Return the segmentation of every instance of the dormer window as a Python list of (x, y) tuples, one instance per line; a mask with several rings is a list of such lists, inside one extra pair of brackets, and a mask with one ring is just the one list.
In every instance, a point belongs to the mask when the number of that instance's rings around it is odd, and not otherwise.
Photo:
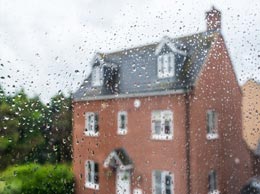
[(93, 66), (92, 75), (92, 86), (101, 86), (103, 81), (102, 68), (99, 66), (95, 66), (94, 68)]
[(157, 63), (158, 67), (158, 71), (157, 73), (159, 78), (164, 78), (173, 77), (175, 73), (175, 59), (174, 54), (170, 53), (166, 54), (160, 55), (159, 54)]

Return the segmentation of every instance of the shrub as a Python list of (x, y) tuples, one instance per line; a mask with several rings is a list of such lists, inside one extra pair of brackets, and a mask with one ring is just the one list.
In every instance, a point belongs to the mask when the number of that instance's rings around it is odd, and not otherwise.
[(73, 176), (70, 166), (64, 164), (52, 165), (48, 164), (44, 165), (34, 164), (27, 164), (29, 165), (14, 166), (9, 168), (0, 174), (0, 193), (7, 194), (73, 194), (73, 183), (74, 185)]

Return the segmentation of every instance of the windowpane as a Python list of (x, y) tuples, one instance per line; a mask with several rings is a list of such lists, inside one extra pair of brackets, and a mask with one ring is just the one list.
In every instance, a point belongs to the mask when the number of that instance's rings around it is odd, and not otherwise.
[(94, 183), (97, 184), (99, 183), (99, 167), (98, 163), (95, 163), (95, 165), (94, 169), (95, 167), (94, 172)]
[(154, 194), (172, 194), (173, 188), (173, 178), (169, 171), (162, 171), (156, 170), (154, 171), (153, 172), (153, 188)]
[(92, 113), (87, 113), (87, 118), (86, 123), (87, 121), (87, 126), (86, 131), (94, 131), (94, 114)]
[(159, 120), (155, 121), (154, 122), (154, 133), (156, 134), (160, 134), (161, 132), (161, 121)]
[(98, 115), (96, 112), (93, 116), (94, 118), (93, 119), (94, 125), (93, 125), (96, 133), (97, 132), (99, 131), (99, 122)]
[(102, 78), (103, 80), (102, 75), (102, 68), (97, 66), (93, 68), (92, 73), (92, 85), (95, 86), (100, 86), (102, 83)]
[(123, 115), (120, 115), (121, 124), (120, 128), (124, 129), (125, 127), (125, 115), (121, 114)]
[(213, 134), (213, 133), (217, 133), (217, 115), (215, 111), (214, 110), (210, 110), (208, 111), (207, 112), (207, 132)]
[(158, 66), (158, 77), (161, 78), (165, 78), (170, 77), (174, 75), (174, 64), (175, 66), (174, 55), (172, 54), (163, 54), (165, 55), (158, 56), (157, 64)]
[(161, 182), (162, 182), (161, 176), (161, 172), (159, 171), (154, 171), (154, 180), (155, 186), (154, 184), (155, 188), (154, 187), (155, 191), (155, 194), (162, 194), (162, 186)]
[(172, 181), (172, 177), (170, 175), (166, 175), (165, 178), (165, 182), (166, 194), (171, 194), (171, 189)]
[(161, 56), (159, 56), (157, 61), (158, 65), (158, 76), (161, 77), (163, 73), (163, 57)]
[(169, 120), (165, 120), (164, 133), (166, 134), (170, 134), (171, 133), (170, 130), (170, 125), (171, 121)]
[(171, 139), (173, 134), (173, 115), (171, 111), (165, 110), (167, 111), (153, 111), (152, 114), (152, 131), (153, 135), (157, 135), (156, 137), (154, 136), (154, 138), (165, 139)]
[(87, 170), (88, 168), (87, 173), (87, 180), (88, 182), (92, 182), (92, 174), (91, 176), (92, 168), (91, 163), (89, 160), (87, 164)]
[(99, 123), (98, 114), (96, 113), (91, 112), (87, 112), (86, 114), (85, 112), (85, 134), (89, 136), (97, 136), (99, 131)]
[(213, 169), (211, 172), (210, 170), (209, 177), (209, 191), (211, 192), (217, 190), (216, 174), (216, 173)]
[(127, 112), (123, 111), (119, 112), (118, 113), (118, 127), (117, 131), (118, 129), (118, 134), (122, 134), (120, 135), (126, 134), (127, 130)]
[(86, 174), (85, 186), (89, 188), (95, 189), (99, 189), (99, 167), (98, 163), (95, 162), (90, 160), (91, 161), (87, 161), (86, 166), (86, 170), (85, 168)]

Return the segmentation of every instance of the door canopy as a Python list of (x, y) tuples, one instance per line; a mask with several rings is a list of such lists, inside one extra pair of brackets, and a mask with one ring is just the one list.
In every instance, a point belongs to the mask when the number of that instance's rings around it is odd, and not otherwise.
[(107, 168), (109, 167), (122, 170), (128, 170), (133, 168), (133, 164), (131, 159), (129, 157), (126, 151), (122, 148), (118, 148), (114, 150), (113, 150), (108, 156), (104, 162), (104, 167)]

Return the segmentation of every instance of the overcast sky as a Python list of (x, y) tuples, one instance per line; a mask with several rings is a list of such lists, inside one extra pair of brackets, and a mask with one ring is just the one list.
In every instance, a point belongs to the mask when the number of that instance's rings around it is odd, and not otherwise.
[(23, 87), (30, 96), (39, 95), (46, 102), (49, 98), (60, 90), (66, 92), (75, 90), (89, 73), (91, 60), (96, 52), (109, 52), (159, 41), (163, 36), (178, 37), (200, 32), (206, 30), (205, 14), (213, 5), (222, 12), (222, 32), (226, 41), (240, 84), (249, 78), (260, 79), (260, 0), (249, 1), (245, 0), (221, 0), (211, 1), (199, 0), (195, 1), (187, 0), (85, 0), (0, 0), (0, 64), (0, 84), (11, 94)]

